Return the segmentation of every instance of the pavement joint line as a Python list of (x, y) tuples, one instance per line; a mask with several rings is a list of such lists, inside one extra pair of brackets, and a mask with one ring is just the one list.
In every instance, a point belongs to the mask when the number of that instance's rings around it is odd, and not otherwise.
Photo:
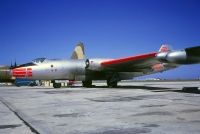
[(4, 99), (1, 97), (0, 98), (0, 102), (3, 104), (11, 111), (25, 124), (31, 131), (32, 132), (36, 134), (40, 134), (37, 130), (26, 121), (21, 117), (19, 113), (14, 110), (10, 105), (9, 107), (9, 102), (8, 102)]

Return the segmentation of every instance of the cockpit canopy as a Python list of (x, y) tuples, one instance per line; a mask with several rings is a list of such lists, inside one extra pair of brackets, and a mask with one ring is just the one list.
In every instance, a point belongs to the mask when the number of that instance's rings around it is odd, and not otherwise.
[(25, 67), (32, 66), (36, 66), (36, 65), (41, 63), (57, 60), (55, 59), (51, 59), (51, 60), (44, 58), (37, 58), (31, 61), (31, 62), (19, 65), (13, 68)]
[(47, 59), (45, 58), (37, 58), (33, 60), (32, 61), (32, 62), (37, 64), (38, 63), (42, 63)]

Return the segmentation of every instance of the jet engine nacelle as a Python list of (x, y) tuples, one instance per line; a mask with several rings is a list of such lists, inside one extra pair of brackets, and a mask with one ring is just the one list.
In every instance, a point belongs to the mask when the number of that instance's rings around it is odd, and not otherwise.
[(199, 46), (197, 47), (187, 48), (184, 50), (175, 51), (163, 52), (158, 53), (157, 56), (156, 56), (159, 61), (166, 63), (184, 64), (189, 64), (200, 63), (200, 48)]
[(86, 69), (93, 70), (93, 71), (97, 71), (101, 70), (102, 67), (101, 66), (102, 59), (87, 59), (86, 62)]

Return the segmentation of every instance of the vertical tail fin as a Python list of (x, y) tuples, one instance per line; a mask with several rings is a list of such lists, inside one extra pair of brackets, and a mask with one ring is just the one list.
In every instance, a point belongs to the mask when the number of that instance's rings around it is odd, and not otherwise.
[(79, 42), (76, 46), (72, 54), (71, 59), (84, 59), (85, 57), (84, 46), (82, 42)]
[(159, 52), (166, 52), (171, 51), (170, 47), (166, 44), (164, 44), (160, 47)]

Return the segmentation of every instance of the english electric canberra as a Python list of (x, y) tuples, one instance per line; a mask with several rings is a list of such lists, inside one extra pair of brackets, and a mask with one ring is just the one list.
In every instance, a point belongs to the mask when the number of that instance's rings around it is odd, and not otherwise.
[(195, 64), (200, 63), (200, 46), (192, 47), (181, 50), (174, 51), (169, 49), (168, 45), (162, 45), (159, 51), (145, 54), (116, 59), (101, 58), (97, 58), (85, 59), (84, 48), (83, 43), (79, 43), (76, 47), (70, 59), (66, 60), (52, 60), (44, 58), (40, 58), (36, 59), (29, 63), (23, 64), (15, 67), (11, 69), (11, 73), (13, 77), (19, 78), (23, 78), (35, 80), (51, 80), (54, 88), (60, 88), (62, 84), (55, 81), (59, 80), (82, 81), (82, 85), (85, 87), (89, 87), (92, 86), (92, 80), (107, 80), (107, 85), (110, 87), (116, 87), (118, 82), (122, 80), (127, 80), (136, 77), (161, 72), (178, 67), (181, 65), (191, 64)]

